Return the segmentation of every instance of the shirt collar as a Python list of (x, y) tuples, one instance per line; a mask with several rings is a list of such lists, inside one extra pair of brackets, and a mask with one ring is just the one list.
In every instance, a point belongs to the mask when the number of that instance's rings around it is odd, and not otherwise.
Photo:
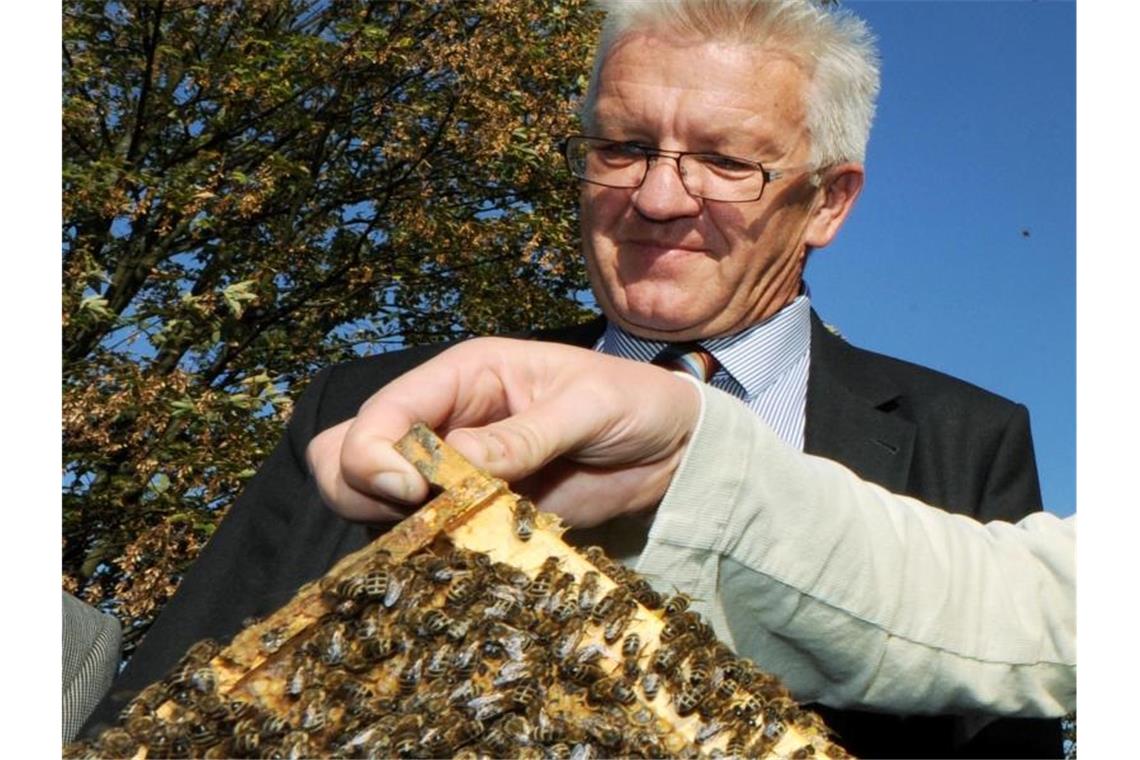
[[(775, 314), (735, 335), (697, 341), (700, 345), (711, 353), (734, 380), (741, 385), (748, 400), (761, 393), (786, 371), (810, 349), (810, 297), (805, 291)], [(668, 344), (663, 341), (646, 340), (630, 334), (611, 322), (607, 322), (606, 329), (594, 348), (606, 354), (643, 361), (650, 361)]]

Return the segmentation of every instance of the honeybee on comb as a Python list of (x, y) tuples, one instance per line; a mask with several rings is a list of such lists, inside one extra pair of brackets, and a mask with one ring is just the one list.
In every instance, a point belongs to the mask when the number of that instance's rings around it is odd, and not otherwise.
[(504, 484), (474, 470), (422, 429), (400, 443), (401, 450), (444, 493), (362, 551), (341, 560), (324, 579), (304, 586), (284, 608), (240, 632), (225, 649), (208, 642), (196, 647), (161, 685), (144, 691), (123, 712), (123, 722), (94, 741), (69, 745), (64, 756), (459, 757), (765, 756), (846, 757), (816, 716), (801, 710), (782, 687), (716, 640), (682, 594), (662, 598), (646, 581), (593, 548), (581, 554), (562, 542), (559, 520), (510, 493)]

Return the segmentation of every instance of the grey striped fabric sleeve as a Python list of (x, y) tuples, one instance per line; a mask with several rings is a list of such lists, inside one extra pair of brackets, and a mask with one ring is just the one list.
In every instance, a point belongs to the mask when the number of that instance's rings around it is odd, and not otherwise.
[(71, 595), (63, 591), (62, 662), (62, 737), (64, 742), (72, 741), (92, 710), (109, 689), (117, 671), (120, 657), (121, 629), (119, 622), (112, 616), (102, 613)]

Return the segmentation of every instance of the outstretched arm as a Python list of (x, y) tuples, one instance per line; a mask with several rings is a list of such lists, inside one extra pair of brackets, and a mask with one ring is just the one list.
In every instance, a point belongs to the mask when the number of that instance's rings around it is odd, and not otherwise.
[(539, 473), (539, 503), (574, 525), (589, 525), (659, 505), (638, 569), (697, 597), (718, 631), (741, 653), (780, 673), (797, 696), (844, 706), (937, 713), (951, 711), (1050, 716), (1065, 714), (1075, 705), (1075, 523), (1039, 513), (1017, 523), (981, 524), (884, 491), (835, 463), (785, 447), (759, 419), (728, 395), (658, 368), (564, 346), (481, 338), (450, 349), (390, 384), (365, 403), (356, 419), (321, 434), (309, 445), (308, 460), (326, 502), (346, 517), (374, 521), (397, 519), (427, 495), (426, 484), (390, 445), (417, 420), (433, 426), (477, 465), (508, 481)]

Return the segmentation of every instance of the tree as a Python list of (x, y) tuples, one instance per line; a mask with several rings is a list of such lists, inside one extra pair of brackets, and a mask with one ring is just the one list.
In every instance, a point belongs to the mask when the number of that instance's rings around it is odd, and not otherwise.
[(556, 143), (574, 128), (574, 105), (584, 89), (597, 22), (582, 0), (482, 0), (478, 2), (366, 0), (68, 0), (63, 17), (63, 438), (64, 460), (63, 565), (64, 587), (121, 618), (129, 652), (244, 482), (272, 447), (306, 378), (320, 367), (364, 353), (468, 335), (580, 321), (586, 311), (576, 297), (586, 286), (575, 239), (576, 188), (561, 166)]

